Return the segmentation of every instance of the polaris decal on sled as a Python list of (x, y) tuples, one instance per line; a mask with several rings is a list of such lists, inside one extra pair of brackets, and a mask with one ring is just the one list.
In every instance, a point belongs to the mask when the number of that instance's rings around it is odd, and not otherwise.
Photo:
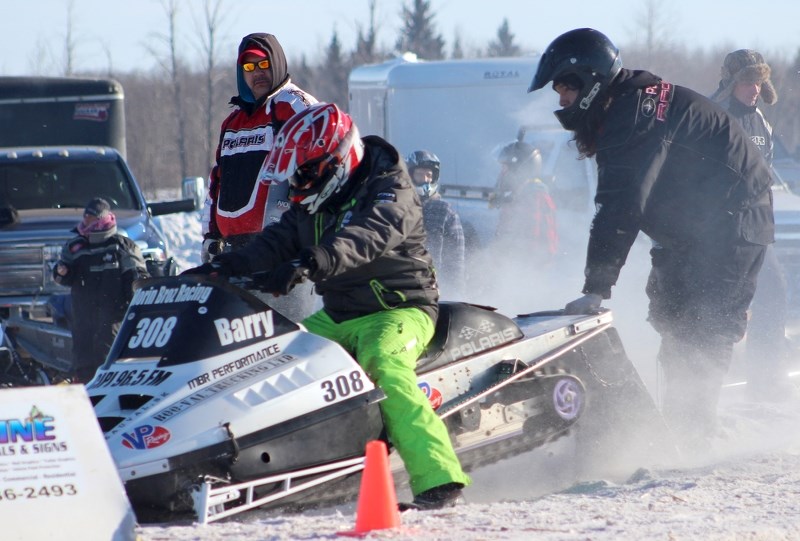
[(508, 327), (497, 332), (493, 332), (495, 324), (487, 320), (483, 320), (474, 328), (467, 326), (462, 327), (457, 336), (465, 341), (452, 349), (450, 353), (453, 359), (458, 359), (466, 356), (473, 355), (497, 346), (514, 339), (518, 330), (513, 327)]
[[(215, 278), (194, 275), (151, 279), (138, 283), (141, 302), (131, 306), (105, 363), (87, 389), (127, 493), (140, 522), (177, 519), (193, 512), (199, 522), (209, 522), (260, 506), (310, 506), (356, 499), (366, 442), (386, 437), (379, 405), (385, 397), (349, 353), (336, 343), (306, 331), (242, 288)], [(417, 364), (418, 384), (446, 426), (461, 464), (467, 471), (540, 447), (571, 434), (591, 449), (587, 457), (601, 456), (604, 447), (621, 456), (641, 442), (649, 450), (660, 448), (666, 433), (657, 410), (623, 349), (608, 310), (595, 315), (567, 316), (560, 312), (537, 313), (510, 318), (486, 308), (462, 303), (441, 303), (435, 333)], [(163, 291), (185, 292), (180, 302), (156, 302)], [(393, 470), (398, 483), (406, 482), (401, 464)], [(155, 385), (144, 385), (156, 373), (168, 374)]]

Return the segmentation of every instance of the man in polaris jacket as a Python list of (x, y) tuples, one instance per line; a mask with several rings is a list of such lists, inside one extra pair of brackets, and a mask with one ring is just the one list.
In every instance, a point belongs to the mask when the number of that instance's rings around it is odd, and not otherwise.
[(584, 296), (566, 305), (566, 313), (591, 313), (608, 297), (639, 230), (653, 239), (652, 268), (646, 291), (650, 299), (649, 320), (662, 337), (659, 359), (665, 376), (664, 413), (674, 429), (696, 443), (713, 432), (720, 387), (731, 360), (733, 344), (741, 339), (746, 329), (746, 315), (767, 245), (773, 241), (774, 233), (770, 171), (739, 123), (710, 100), (686, 88), (671, 84), (648, 72), (623, 69), (617, 48), (605, 35), (589, 28), (567, 32), (552, 42), (543, 55), (530, 89), (539, 90), (551, 81), (563, 108), (555, 112), (563, 127), (574, 132), (576, 143), (583, 156), (595, 156), (598, 167), (597, 210), (591, 228), (585, 272)]
[(336, 341), (349, 351), (386, 395), (381, 405), (389, 437), (404, 461), (415, 497), (413, 507), (428, 509), (454, 505), (470, 480), (459, 464), (446, 429), (417, 385), (415, 370), (417, 360), (432, 336), (438, 311), (438, 291), (425, 241), (420, 201), (396, 149), (379, 137), (360, 137), (350, 117), (333, 104), (317, 104), (291, 118), (278, 133), (267, 167), (273, 181), (289, 180), (292, 205), (279, 222), (268, 227), (245, 248), (217, 256), (213, 262), (186, 272), (245, 276), (261, 271), (270, 271), (264, 289), (285, 295), (307, 275), (323, 298), (324, 308), (302, 321), (308, 330)]
[[(242, 247), (267, 225), (266, 209), (270, 184), (259, 178), (259, 173), (274, 144), (274, 138), (283, 123), (296, 113), (317, 102), (315, 98), (291, 82), (283, 49), (274, 34), (256, 33), (244, 37), (239, 46), (236, 66), (238, 95), (231, 98), (230, 103), (235, 108), (222, 123), (215, 164), (210, 173), (209, 188), (202, 219), (204, 239), (201, 256), (204, 263), (226, 249)], [(312, 294), (306, 287), (280, 302), (284, 314), (296, 321), (309, 314), (313, 304)]]

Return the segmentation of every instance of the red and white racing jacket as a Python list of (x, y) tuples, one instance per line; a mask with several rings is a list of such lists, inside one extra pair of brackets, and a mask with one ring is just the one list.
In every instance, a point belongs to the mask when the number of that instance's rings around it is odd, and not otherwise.
[(202, 218), (204, 235), (216, 238), (225, 238), (233, 236), (260, 232), (265, 224), (265, 209), (269, 187), (268, 183), (258, 181), (259, 172), (273, 145), (274, 136), (280, 126), (296, 113), (318, 102), (315, 98), (287, 80), (261, 103), (256, 105), (249, 111), (246, 103), (238, 101), (234, 98), (233, 103), (238, 105), (222, 124), (220, 140), (216, 155), (216, 164), (212, 169), (209, 179), (209, 189)]

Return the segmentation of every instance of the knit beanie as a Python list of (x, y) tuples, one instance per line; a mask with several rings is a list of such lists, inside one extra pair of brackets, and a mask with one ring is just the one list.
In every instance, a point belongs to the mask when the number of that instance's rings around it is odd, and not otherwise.
[(713, 101), (722, 102), (730, 96), (736, 83), (761, 83), (761, 97), (766, 104), (771, 105), (777, 102), (777, 93), (770, 79), (771, 70), (761, 54), (756, 51), (748, 49), (742, 49), (730, 53), (726, 56), (721, 69), (721, 79), (718, 90), (712, 97)]
[(78, 223), (77, 230), (81, 235), (87, 237), (91, 244), (101, 243), (117, 233), (116, 218), (114, 214), (110, 209), (110, 205), (105, 199), (99, 198), (93, 198), (87, 205), (84, 211), (84, 217), (88, 216), (92, 216), (97, 219), (88, 224), (85, 219)]

